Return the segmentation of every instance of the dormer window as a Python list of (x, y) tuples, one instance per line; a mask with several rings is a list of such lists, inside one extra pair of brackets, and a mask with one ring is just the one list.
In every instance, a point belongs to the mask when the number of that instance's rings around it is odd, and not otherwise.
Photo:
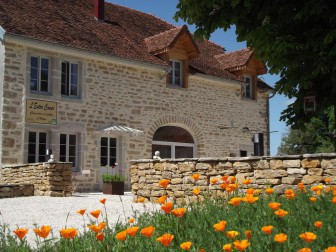
[(247, 99), (253, 99), (253, 87), (252, 80), (251, 76), (244, 76), (243, 94), (243, 97)]
[(171, 60), (169, 62), (170, 66), (169, 77), (168, 83), (172, 85), (175, 85), (183, 87), (183, 72), (182, 68), (183, 64), (181, 61)]

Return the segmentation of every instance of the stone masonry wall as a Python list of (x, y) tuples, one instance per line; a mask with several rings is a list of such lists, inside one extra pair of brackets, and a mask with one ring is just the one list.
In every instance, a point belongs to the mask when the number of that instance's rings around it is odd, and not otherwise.
[(5, 166), (0, 168), (0, 186), (4, 186), (9, 185), (9, 186), (18, 185), (34, 185), (34, 190), (33, 195), (38, 196), (72, 196), (72, 163), (36, 163), (34, 164), (21, 165), (9, 166)]
[[(158, 184), (161, 179), (170, 179), (170, 184), (167, 189), (168, 196), (174, 198), (178, 202), (182, 202), (185, 200), (196, 200), (199, 196), (192, 195), (192, 190), (197, 187), (205, 191), (209, 191), (212, 196), (217, 197), (224, 195), (224, 190), (217, 185), (211, 185), (210, 179), (215, 178), (219, 178), (224, 175), (235, 176), (240, 184), (244, 179), (250, 178), (253, 182), (248, 186), (254, 188), (263, 189), (269, 187), (273, 187), (276, 193), (281, 193), (288, 188), (294, 188), (300, 182), (309, 185), (323, 183), (325, 177), (331, 177), (330, 184), (336, 184), (336, 153), (331, 154), (323, 154), (296, 156), (262, 157), (236, 158), (207, 158), (191, 159), (169, 160), (142, 160), (132, 161), (131, 170), (130, 169), (133, 198), (134, 202), (140, 197), (144, 197), (149, 200), (153, 201), (164, 194), (164, 190)], [(199, 180), (196, 185), (191, 177), (192, 173), (198, 173), (201, 175)]]

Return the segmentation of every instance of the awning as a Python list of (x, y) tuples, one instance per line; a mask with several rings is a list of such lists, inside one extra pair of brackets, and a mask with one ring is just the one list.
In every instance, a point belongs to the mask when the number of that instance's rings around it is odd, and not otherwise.
[(128, 127), (124, 126), (114, 125), (111, 126), (102, 128), (97, 130), (99, 132), (107, 134), (125, 134), (136, 135), (136, 136), (143, 133), (143, 131)]

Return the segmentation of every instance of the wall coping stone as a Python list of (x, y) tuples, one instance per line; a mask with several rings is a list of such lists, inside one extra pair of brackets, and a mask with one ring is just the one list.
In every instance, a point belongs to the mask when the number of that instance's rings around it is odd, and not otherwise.
[(20, 164), (11, 164), (0, 167), (0, 170), (8, 168), (14, 169), (12, 168), (20, 168), (32, 166), (36, 166), (41, 165), (46, 166), (46, 164), (69, 164), (72, 162), (41, 162), (39, 163)]

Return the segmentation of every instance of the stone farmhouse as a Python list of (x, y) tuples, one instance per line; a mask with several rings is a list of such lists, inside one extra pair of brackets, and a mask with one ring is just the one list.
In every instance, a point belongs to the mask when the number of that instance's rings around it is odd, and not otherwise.
[(214, 43), (195, 39), (186, 26), (177, 27), (149, 14), (99, 0), (0, 0), (0, 155), (1, 165), (47, 162), (52, 153), (57, 161), (73, 163), (73, 174), (78, 182), (78, 190), (96, 190), (101, 188), (101, 174), (106, 172), (128, 174), (130, 160), (152, 158), (155, 151), (160, 151), (162, 158), (189, 158), (269, 155), (269, 97), (273, 89), (257, 77), (266, 73), (265, 65), (253, 56), (253, 52), (248, 49), (227, 53), (224, 48)]

